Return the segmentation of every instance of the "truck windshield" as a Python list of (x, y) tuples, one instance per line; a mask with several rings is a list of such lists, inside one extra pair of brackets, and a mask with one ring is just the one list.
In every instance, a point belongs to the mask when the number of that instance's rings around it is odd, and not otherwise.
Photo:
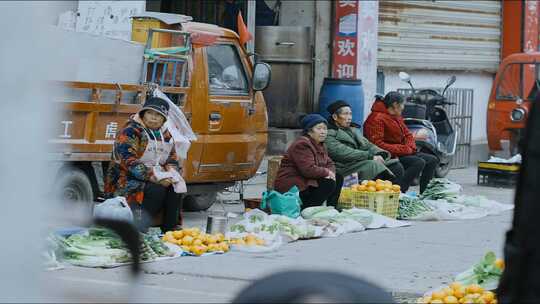
[(211, 95), (243, 95), (249, 93), (247, 78), (236, 47), (231, 44), (223, 44), (221, 45), (215, 45), (207, 47), (208, 72), (210, 92)]
[(540, 63), (531, 63), (528, 62), (524, 63), (515, 63), (507, 65), (504, 69), (503, 73), (500, 77), (496, 93), (496, 100), (515, 100), (519, 99), (528, 100), (534, 100), (539, 91), (538, 86), (540, 86), (539, 78), (540, 68)]

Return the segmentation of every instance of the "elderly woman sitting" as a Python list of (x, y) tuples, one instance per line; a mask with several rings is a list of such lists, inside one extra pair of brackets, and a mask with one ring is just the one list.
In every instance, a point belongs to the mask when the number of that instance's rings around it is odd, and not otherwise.
[(181, 170), (176, 153), (171, 133), (164, 125), (168, 115), (169, 107), (168, 103), (160, 98), (154, 97), (147, 100), (140, 111), (131, 117), (124, 127), (119, 133), (114, 144), (112, 157), (105, 183), (105, 192), (107, 197), (122, 196), (126, 198), (134, 214), (135, 223), (140, 231), (146, 231), (151, 224), (153, 217), (163, 212), (163, 232), (178, 229), (177, 225), (180, 216), (182, 199), (177, 187)]
[(274, 186), (277, 191), (284, 193), (290, 190), (293, 186), (297, 186), (300, 191), (300, 197), (302, 201), (302, 208), (322, 205), (323, 202), (335, 202), (341, 186), (337, 187), (336, 182), (335, 167), (326, 150), (323, 144), (327, 134), (327, 121), (320, 114), (309, 114), (302, 119), (301, 123), (303, 130), (303, 135), (294, 141), (285, 153), (278, 171)]

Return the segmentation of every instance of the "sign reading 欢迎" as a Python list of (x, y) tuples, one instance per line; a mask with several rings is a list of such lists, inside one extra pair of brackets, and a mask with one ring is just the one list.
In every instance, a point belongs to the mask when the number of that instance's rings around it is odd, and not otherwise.
[(334, 22), (332, 75), (334, 78), (347, 79), (356, 79), (357, 71), (357, 57), (358, 41), (357, 37), (358, 25), (358, 0), (339, 0), (334, 2), (336, 12)]

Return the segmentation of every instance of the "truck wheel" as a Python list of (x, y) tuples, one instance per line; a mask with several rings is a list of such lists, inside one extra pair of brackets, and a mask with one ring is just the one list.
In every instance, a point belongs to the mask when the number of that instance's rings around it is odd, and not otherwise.
[(216, 200), (217, 196), (217, 192), (212, 192), (214, 193), (188, 195), (184, 197), (183, 202), (183, 209), (186, 211), (202, 211), (206, 210), (212, 206)]
[(59, 198), (65, 201), (69, 201), (79, 203), (93, 203), (94, 195), (91, 182), (89, 178), (84, 171), (78, 168), (70, 168), (61, 173), (57, 183), (57, 194)]
[(450, 170), (450, 164), (441, 164), (436, 168), (435, 173), (435, 177), (440, 178), (446, 177)]

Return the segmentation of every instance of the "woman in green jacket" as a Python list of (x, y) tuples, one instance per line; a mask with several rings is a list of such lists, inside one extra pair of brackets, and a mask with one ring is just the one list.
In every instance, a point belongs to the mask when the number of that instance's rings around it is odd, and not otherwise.
[(335, 163), (337, 176), (344, 177), (357, 172), (359, 180), (373, 180), (378, 179), (389, 180), (396, 184), (400, 184), (400, 179), (403, 174), (404, 170), (398, 159), (392, 158), (390, 153), (381, 149), (367, 140), (362, 134), (361, 130), (352, 123), (352, 111), (350, 106), (345, 102), (340, 100), (331, 104), (327, 109), (331, 115), (329, 120), (328, 133), (325, 143), (327, 149), (330, 156)]

